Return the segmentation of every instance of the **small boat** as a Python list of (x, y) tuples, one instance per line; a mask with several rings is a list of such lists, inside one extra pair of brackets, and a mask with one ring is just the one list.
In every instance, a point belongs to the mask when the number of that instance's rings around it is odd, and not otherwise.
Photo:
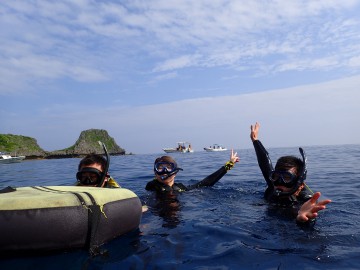
[(213, 144), (213, 145), (209, 147), (205, 147), (204, 150), (208, 152), (212, 152), (225, 151), (227, 150), (227, 148), (218, 144)]
[(8, 154), (1, 152), (0, 153), (0, 164), (4, 164), (11, 163), (20, 162), (25, 159), (25, 156), (12, 156)]
[(164, 151), (167, 153), (190, 153), (194, 152), (194, 151), (191, 146), (191, 143), (187, 142), (177, 142), (178, 146), (175, 148), (163, 148), (163, 152)]
[(134, 192), (124, 188), (108, 188), (65, 186), (32, 186), (30, 187), (10, 187), (0, 190), (0, 225), (1, 229), (0, 246), (0, 252), (14, 252), (66, 250), (77, 248), (85, 248), (92, 250), (113, 239), (138, 228), (142, 215), (142, 208), (140, 200)]

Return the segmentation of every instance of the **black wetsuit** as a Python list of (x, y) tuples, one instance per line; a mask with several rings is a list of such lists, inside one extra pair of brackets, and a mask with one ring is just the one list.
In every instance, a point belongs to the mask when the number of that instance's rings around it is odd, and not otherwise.
[(174, 183), (172, 187), (169, 186), (162, 183), (155, 179), (147, 183), (145, 189), (149, 191), (166, 192), (172, 191), (179, 192), (187, 191), (198, 188), (205, 187), (213, 186), (216, 183), (226, 174), (227, 170), (226, 166), (222, 166), (220, 169), (205, 178), (197, 183), (192, 185), (185, 186), (184, 184), (180, 183)]
[(269, 177), (272, 170), (274, 170), (271, 160), (267, 151), (259, 140), (255, 140), (253, 143), (255, 150), (259, 166), (262, 172), (263, 176), (267, 183), (267, 188), (264, 194), (265, 199), (269, 201), (287, 205), (302, 204), (308, 200), (312, 197), (312, 193), (308, 187), (306, 186), (301, 190), (298, 196), (292, 195), (284, 198), (282, 197), (277, 197), (274, 193), (274, 186), (272, 182)]

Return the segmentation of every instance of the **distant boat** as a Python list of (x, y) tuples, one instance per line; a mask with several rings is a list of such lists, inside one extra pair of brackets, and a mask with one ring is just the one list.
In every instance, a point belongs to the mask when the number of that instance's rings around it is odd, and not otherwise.
[(177, 142), (178, 146), (175, 148), (163, 148), (163, 152), (164, 151), (167, 153), (190, 153), (194, 152), (194, 151), (191, 146), (191, 143), (187, 142)]
[(0, 164), (4, 164), (11, 163), (20, 162), (25, 159), (25, 156), (12, 156), (8, 154), (1, 152), (0, 153)]
[(212, 152), (225, 151), (227, 150), (227, 148), (222, 146), (218, 144), (213, 144), (213, 145), (209, 147), (205, 147), (204, 150), (208, 152)]

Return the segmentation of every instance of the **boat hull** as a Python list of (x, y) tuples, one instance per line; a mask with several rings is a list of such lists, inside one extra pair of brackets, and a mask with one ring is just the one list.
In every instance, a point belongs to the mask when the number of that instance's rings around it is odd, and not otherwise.
[(209, 148), (204, 148), (205, 151), (210, 152), (217, 152), (226, 151), (229, 149), (223, 148), (219, 149)]
[(0, 164), (3, 164), (16, 163), (20, 162), (25, 159), (25, 156), (19, 156), (15, 157), (11, 157), (5, 158), (0, 159)]
[(174, 148), (164, 148), (163, 151), (167, 153), (192, 153), (195, 151), (191, 149), (179, 150), (178, 150)]
[(93, 249), (114, 238), (138, 228), (142, 213), (140, 200), (132, 191), (121, 188), (109, 189), (105, 188), (60, 186), (51, 186), (47, 187), (28, 187), (16, 188), (14, 192), (0, 193), (0, 230), (2, 235), (0, 239), (0, 251), (29, 251), (40, 250), (44, 251), (83, 248)]

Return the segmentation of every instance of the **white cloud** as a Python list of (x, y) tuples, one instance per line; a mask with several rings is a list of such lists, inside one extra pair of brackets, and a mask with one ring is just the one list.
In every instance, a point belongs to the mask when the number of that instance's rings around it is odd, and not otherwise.
[(150, 83), (155, 83), (159, 81), (173, 79), (177, 77), (178, 76), (177, 72), (168, 72), (170, 73), (166, 73), (158, 76), (153, 79)]
[[(347, 13), (359, 7), (357, 1), (236, 1), (167, 1), (163, 0), (110, 2), (82, 0), (57, 2), (39, 1), (26, 2), (20, 1), (1, 2), (0, 7), (2, 11), (0, 38), (5, 41), (0, 45), (3, 53), (0, 57), (0, 71), (8, 69), (11, 77), (16, 77), (18, 81), (2, 83), (0, 93), (12, 91), (26, 91), (26, 85), (32, 85), (41, 92), (41, 85), (70, 78), (75, 81), (88, 82), (110, 80), (117, 81), (124, 72), (122, 66), (132, 67), (133, 72), (166, 72), (195, 67), (210, 68), (221, 66), (228, 67), (236, 72), (250, 70), (259, 75), (266, 75), (270, 69), (274, 73), (290, 70), (300, 71), (305, 69), (325, 71), (332, 69), (349, 68), (348, 74), (354, 74), (354, 68), (358, 68), (356, 58), (360, 53), (360, 33), (359, 20), (356, 16), (348, 18)], [(265, 65), (279, 68), (264, 68)], [(155, 82), (158, 74), (153, 74)]]
[(179, 69), (191, 66), (197, 65), (197, 60), (201, 57), (198, 55), (184, 55), (173, 59), (169, 59), (164, 62), (156, 67), (155, 67), (154, 71), (166, 71), (170, 70)]

